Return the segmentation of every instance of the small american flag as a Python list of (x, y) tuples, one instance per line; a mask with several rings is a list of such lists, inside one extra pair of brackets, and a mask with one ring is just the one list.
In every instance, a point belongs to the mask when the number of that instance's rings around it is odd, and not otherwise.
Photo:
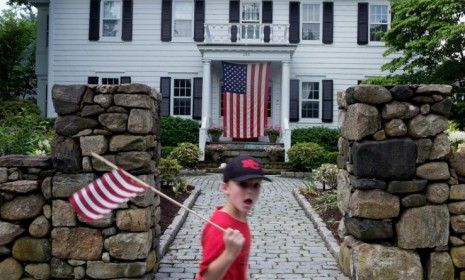
[(224, 104), (223, 119), (224, 136), (239, 139), (250, 139), (259, 137), (264, 135), (264, 129), (267, 125), (267, 120), (268, 90), (270, 74), (270, 63), (259, 63), (237, 64), (223, 62), (223, 100)]
[(121, 204), (136, 196), (138, 193), (146, 191), (147, 189), (143, 184), (130, 178), (120, 169), (114, 169), (114, 170), (105, 174), (82, 189), (70, 196), (70, 202), (75, 211), (86, 221), (93, 221), (103, 217)]

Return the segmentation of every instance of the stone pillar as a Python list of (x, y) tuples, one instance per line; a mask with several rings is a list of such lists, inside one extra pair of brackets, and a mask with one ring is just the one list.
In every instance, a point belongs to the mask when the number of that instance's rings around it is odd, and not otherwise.
[(354, 279), (362, 280), (375, 279), (424, 279), (424, 275), (429, 279), (454, 279), (454, 266), (449, 252), (450, 224), (451, 219), (447, 201), (449, 197), (449, 185), (456, 181), (451, 175), (448, 159), (451, 153), (449, 140), (444, 132), (448, 127), (447, 117), (451, 110), (450, 86), (434, 85), (383, 87), (379, 86), (359, 85), (338, 93), (338, 102), (342, 124), (339, 142), (338, 207), (344, 215), (340, 225), (339, 232), (344, 241), (341, 245), (339, 262), (344, 273)]
[(159, 196), (149, 190), (128, 201), (102, 219), (91, 223), (86, 222), (76, 215), (68, 201), (70, 195), (111, 169), (101, 162), (91, 157), (91, 152), (97, 153), (151, 185), (159, 189), (159, 180), (155, 177), (159, 155), (159, 105), (161, 97), (148, 86), (140, 84), (129, 84), (116, 86), (55, 85), (52, 90), (55, 109), (58, 114), (55, 127), (58, 135), (52, 151), (52, 161), (57, 172), (51, 179), (51, 218), (52, 228), (51, 274), (52, 278), (88, 278), (97, 279), (124, 278), (151, 279), (149, 275), (158, 263), (157, 249), (160, 217)]

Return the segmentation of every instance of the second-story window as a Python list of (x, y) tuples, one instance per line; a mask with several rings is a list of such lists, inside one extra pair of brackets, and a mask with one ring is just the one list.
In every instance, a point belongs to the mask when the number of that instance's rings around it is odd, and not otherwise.
[(241, 21), (242, 25), (241, 32), (241, 39), (256, 39), (260, 38), (260, 2), (246, 1), (241, 3)]
[(122, 9), (122, 5), (121, 0), (103, 0), (102, 3), (102, 7), (101, 12), (102, 10), (101, 20), (102, 18), (101, 27), (101, 33), (103, 38), (121, 38), (121, 25)]
[(191, 79), (174, 79), (173, 96), (173, 116), (191, 116), (192, 98), (192, 86)]
[(301, 118), (319, 118), (320, 98), (320, 86), (319, 82), (302, 82), (301, 111)]
[(315, 41), (320, 40), (321, 18), (321, 9), (320, 4), (302, 4), (302, 40), (313, 40)]
[(178, 38), (192, 38), (193, 34), (193, 1), (179, 0), (174, 0), (173, 3), (173, 37)]
[(388, 28), (388, 5), (370, 5), (369, 16), (369, 31), (370, 41), (381, 41), (381, 38)]
[(119, 83), (119, 78), (108, 78), (102, 77), (102, 79), (100, 80), (102, 80), (101, 84), (104, 85), (118, 85)]

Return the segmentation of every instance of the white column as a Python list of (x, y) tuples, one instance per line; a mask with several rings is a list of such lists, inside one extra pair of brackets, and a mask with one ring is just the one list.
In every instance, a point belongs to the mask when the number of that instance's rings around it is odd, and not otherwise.
[(290, 147), (291, 143), (291, 134), (289, 128), (289, 106), (290, 84), (290, 61), (282, 61), (282, 70), (281, 93), (281, 128), (282, 132), (281, 140), (284, 144), (285, 154), (285, 160), (287, 163), (288, 159), (287, 152)]
[(200, 160), (204, 160), (205, 149), (205, 145), (207, 138), (207, 130), (209, 126), (210, 115), (211, 99), (211, 61), (204, 59), (203, 62), (203, 68), (202, 101), (202, 110), (201, 127), (199, 133), (199, 148), (201, 152)]

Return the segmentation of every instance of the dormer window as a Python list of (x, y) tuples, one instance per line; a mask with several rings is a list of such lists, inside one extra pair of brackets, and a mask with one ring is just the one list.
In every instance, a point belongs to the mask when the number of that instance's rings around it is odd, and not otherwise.
[(318, 41), (320, 40), (321, 20), (321, 9), (320, 4), (302, 4), (302, 40), (311, 40)]
[(121, 0), (105, 0), (100, 3), (102, 3), (101, 28), (101, 33), (103, 38), (120, 38), (121, 34), (121, 30), (122, 24), (121, 25), (122, 11), (122, 5)]
[(193, 16), (194, 18), (193, 12), (194, 8), (193, 5), (193, 1), (175, 0), (173, 3), (173, 38), (192, 38), (193, 34)]
[(260, 27), (261, 17), (260, 10), (261, 12), (260, 6), (260, 2), (246, 1), (247, 2), (242, 2), (241, 7), (241, 21), (242, 25), (241, 30), (241, 39), (258, 39), (260, 36)]

